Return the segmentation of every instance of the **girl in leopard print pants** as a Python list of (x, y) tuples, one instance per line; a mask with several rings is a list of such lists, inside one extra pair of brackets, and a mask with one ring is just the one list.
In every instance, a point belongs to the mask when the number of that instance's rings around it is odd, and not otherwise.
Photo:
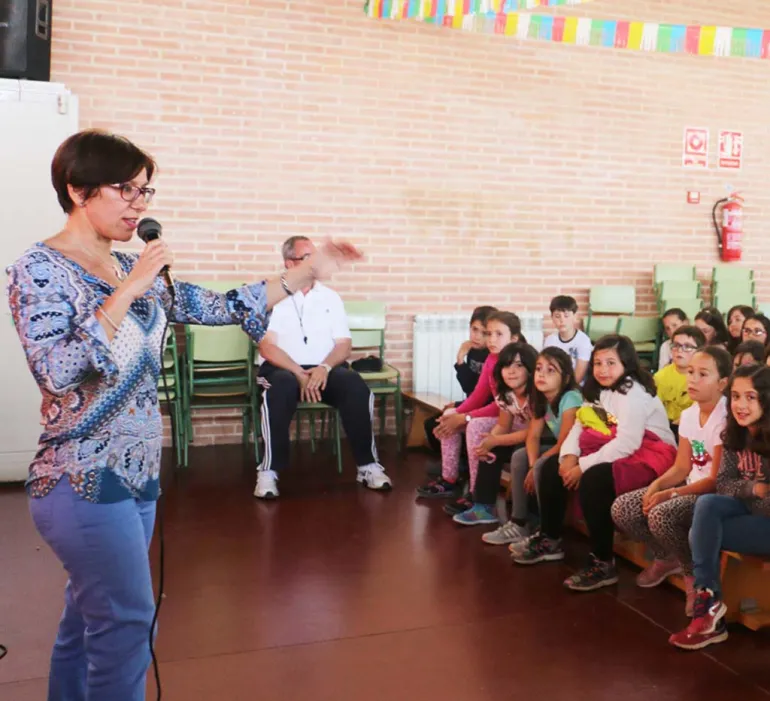
[(645, 489), (638, 490), (619, 496), (612, 505), (612, 517), (617, 527), (633, 539), (644, 543), (649, 547), (654, 560), (636, 579), (640, 587), (655, 587), (670, 575), (681, 572), (685, 575), (688, 615), (693, 601), (693, 572), (688, 536), (698, 495), (713, 492), (722, 451), (721, 435), (726, 423), (726, 400), (723, 394), (731, 373), (731, 359), (726, 351), (718, 347), (707, 347), (697, 352), (682, 340), (679, 329), (671, 351), (676, 354), (689, 352), (692, 356), (688, 366), (688, 392), (695, 403), (681, 414), (677, 460), (672, 468)]

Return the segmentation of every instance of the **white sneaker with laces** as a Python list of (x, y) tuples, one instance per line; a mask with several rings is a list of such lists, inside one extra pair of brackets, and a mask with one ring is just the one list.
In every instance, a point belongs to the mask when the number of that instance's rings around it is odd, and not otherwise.
[(392, 482), (385, 472), (383, 467), (375, 462), (369, 465), (358, 467), (357, 482), (365, 486), (370, 489), (378, 491), (386, 491), (392, 489)]
[(494, 545), (502, 545), (521, 542), (527, 539), (529, 535), (529, 530), (527, 526), (521, 526), (511, 521), (509, 521), (495, 530), (482, 534), (482, 540), (486, 543)]
[(261, 499), (274, 499), (279, 496), (279, 492), (277, 486), (278, 477), (276, 472), (272, 470), (267, 470), (263, 471), (258, 471), (258, 476), (254, 496)]

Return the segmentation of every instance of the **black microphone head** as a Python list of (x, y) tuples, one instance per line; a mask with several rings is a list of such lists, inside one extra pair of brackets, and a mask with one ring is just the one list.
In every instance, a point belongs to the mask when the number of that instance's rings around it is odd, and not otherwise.
[(145, 244), (161, 237), (162, 233), (162, 226), (157, 220), (149, 217), (142, 219), (139, 223), (137, 229), (137, 235)]

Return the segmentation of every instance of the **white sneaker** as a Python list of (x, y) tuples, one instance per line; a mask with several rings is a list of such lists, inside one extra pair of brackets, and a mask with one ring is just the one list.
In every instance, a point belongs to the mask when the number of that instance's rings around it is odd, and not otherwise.
[(372, 464), (358, 468), (357, 481), (368, 488), (373, 490), (382, 491), (390, 490), (392, 486), (391, 480), (387, 475), (381, 465), (372, 462)]
[(482, 534), (482, 540), (486, 543), (494, 545), (502, 545), (521, 542), (529, 537), (529, 528), (526, 526), (521, 526), (511, 521), (509, 521), (495, 530)]
[(261, 499), (275, 499), (280, 495), (277, 487), (277, 481), (278, 477), (276, 472), (271, 470), (258, 471), (258, 476), (254, 496)]

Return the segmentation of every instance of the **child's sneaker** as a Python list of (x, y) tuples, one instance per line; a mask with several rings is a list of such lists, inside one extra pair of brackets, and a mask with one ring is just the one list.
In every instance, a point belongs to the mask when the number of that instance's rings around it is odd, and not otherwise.
[(517, 543), (524, 541), (529, 535), (529, 530), (527, 526), (520, 526), (512, 521), (508, 521), (495, 530), (482, 534), (482, 540), (486, 543), (494, 545), (501, 545)]
[(463, 496), (456, 500), (444, 505), (443, 509), (445, 513), (451, 516), (454, 516), (467, 510), (474, 506), (471, 498), (467, 496)]
[(681, 564), (675, 559), (666, 559), (664, 560), (656, 559), (637, 576), (636, 581), (637, 586), (644, 588), (649, 588), (656, 587), (667, 579), (671, 575), (682, 573)]
[(673, 645), (686, 650), (699, 650), (710, 645), (726, 641), (729, 636), (727, 626), (723, 619), (716, 624), (714, 631), (707, 633), (689, 633), (687, 629), (671, 636), (668, 641)]
[(595, 590), (603, 587), (612, 585), (618, 583), (618, 576), (614, 561), (608, 562), (601, 561), (592, 554), (589, 557), (589, 562), (587, 566), (575, 574), (569, 577), (564, 581), (564, 585), (568, 588), (574, 591), (586, 592)]
[(726, 605), (709, 589), (697, 589), (695, 593), (693, 612), (693, 618), (687, 628), (670, 636), (669, 641), (672, 645), (689, 650), (697, 650), (712, 644), (722, 642), (728, 638), (727, 630), (722, 620), (727, 610)]
[(456, 485), (441, 478), (437, 479), (423, 486), (417, 488), (417, 494), (419, 497), (433, 499), (451, 498), (455, 496)]
[(468, 526), (497, 524), (499, 521), (492, 508), (485, 505), (476, 504), (462, 513), (457, 514), (453, 516), (453, 521), (458, 524)]
[(552, 561), (563, 560), (565, 555), (560, 540), (552, 540), (541, 534), (537, 534), (526, 541), (526, 545), (523, 549), (512, 554), (512, 558), (515, 563), (522, 565), (530, 565), (545, 561)]

